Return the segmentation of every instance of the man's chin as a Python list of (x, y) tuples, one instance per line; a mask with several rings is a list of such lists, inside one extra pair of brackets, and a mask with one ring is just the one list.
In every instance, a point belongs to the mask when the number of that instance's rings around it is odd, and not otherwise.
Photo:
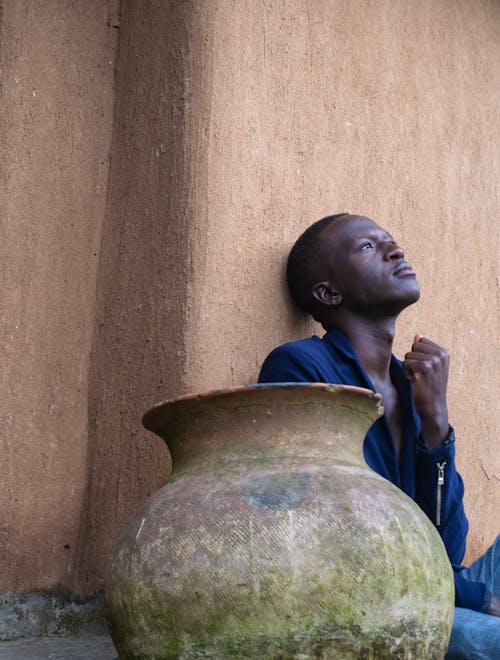
[(399, 297), (398, 301), (394, 305), (393, 311), (397, 314), (401, 312), (406, 308), (416, 303), (420, 298), (420, 289), (416, 285), (415, 289), (406, 292), (404, 296)]
[(418, 285), (415, 288), (411, 304), (412, 304), (418, 301), (420, 298), (421, 293), (419, 288)]
[(420, 288), (417, 281), (415, 276), (406, 278), (405, 287), (406, 291), (402, 292), (404, 298), (408, 300), (408, 304), (412, 304), (418, 301), (421, 293)]
[(415, 290), (408, 294), (405, 298), (404, 304), (402, 308), (403, 309), (416, 303), (420, 298), (420, 289), (416, 286)]

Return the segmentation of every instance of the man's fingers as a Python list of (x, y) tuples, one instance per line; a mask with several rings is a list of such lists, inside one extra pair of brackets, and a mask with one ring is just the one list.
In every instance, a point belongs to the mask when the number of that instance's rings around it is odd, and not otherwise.
[(414, 376), (417, 374), (423, 374), (430, 373), (436, 365), (436, 362), (433, 360), (426, 359), (405, 359), (404, 366), (405, 370), (411, 372)]
[(409, 369), (405, 369), (407, 368), (403, 369), (403, 374), (406, 379), (411, 382), (415, 382), (415, 376), (413, 372)]
[(438, 366), (447, 364), (449, 360), (448, 352), (443, 349), (439, 352), (431, 352), (427, 353), (411, 351), (405, 354), (404, 360), (404, 364), (407, 365), (411, 362), (418, 364), (424, 363), (433, 366)]
[(444, 351), (446, 353), (447, 351), (443, 347), (427, 338), (418, 334), (414, 336), (414, 341), (412, 346), (412, 350), (420, 351), (425, 352), (431, 352), (435, 351), (440, 352)]
[(403, 363), (404, 376), (411, 382), (416, 383), (421, 377), (423, 383), (444, 379), (443, 383), (446, 384), (449, 362), (449, 356), (448, 351), (437, 344), (416, 333), (412, 348), (405, 356)]
[(403, 366), (403, 373), (406, 379), (414, 383), (420, 378), (423, 370), (418, 368), (414, 365), (407, 364), (406, 360)]
[(418, 351), (411, 351), (406, 353), (404, 357), (405, 361), (409, 360), (422, 361), (426, 361), (431, 359), (435, 356), (439, 357), (437, 353), (431, 352), (426, 353)]
[(429, 353), (437, 353), (442, 352), (447, 350), (432, 341), (420, 336), (420, 340), (415, 340), (420, 335), (416, 335), (412, 348), (413, 351)]

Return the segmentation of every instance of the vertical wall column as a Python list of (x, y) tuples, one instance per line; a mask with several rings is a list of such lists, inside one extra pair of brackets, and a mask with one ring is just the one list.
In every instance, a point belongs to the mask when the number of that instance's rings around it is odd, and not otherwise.
[(197, 200), (204, 197), (207, 185), (207, 131), (211, 109), (211, 46), (213, 2), (122, 2), (109, 194), (100, 261), (94, 346), (91, 364), (89, 411), (90, 426), (87, 489), (81, 531), (75, 593), (87, 593), (101, 585), (110, 546), (124, 520), (166, 479), (170, 468), (168, 451), (163, 442), (142, 428), (141, 418), (146, 409), (161, 400), (186, 391), (186, 335), (190, 333), (191, 286), (198, 278), (192, 258), (196, 242), (206, 240)]

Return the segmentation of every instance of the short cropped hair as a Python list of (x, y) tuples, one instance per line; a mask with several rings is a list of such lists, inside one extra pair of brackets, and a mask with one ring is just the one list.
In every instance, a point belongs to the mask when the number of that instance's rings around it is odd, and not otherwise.
[(306, 229), (294, 244), (290, 252), (287, 263), (287, 280), (290, 293), (297, 306), (304, 312), (312, 315), (318, 320), (315, 313), (318, 307), (317, 302), (312, 294), (312, 286), (325, 278), (324, 265), (320, 236), (323, 229), (338, 218), (348, 215), (348, 213), (340, 213), (323, 218)]

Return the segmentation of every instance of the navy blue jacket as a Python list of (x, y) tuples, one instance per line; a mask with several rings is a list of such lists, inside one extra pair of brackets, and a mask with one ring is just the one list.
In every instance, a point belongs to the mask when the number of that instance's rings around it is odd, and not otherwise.
[[(420, 421), (413, 404), (412, 385), (404, 376), (401, 362), (392, 355), (390, 370), (391, 379), (403, 403), (404, 439), (400, 465), (385, 414), (372, 425), (364, 441), (364, 458), (372, 469), (396, 485), (416, 502), (436, 526), (442, 538), (455, 572), (456, 602), (458, 606), (480, 611), (483, 606), (486, 589), (484, 584), (471, 582), (460, 575), (461, 563), (464, 557), (468, 525), (463, 506), (464, 484), (455, 466), (455, 450), (453, 436), (450, 443), (430, 451), (418, 441), (421, 428)], [(350, 342), (342, 332), (332, 329), (323, 338), (315, 337), (285, 344), (272, 351), (263, 364), (259, 378), (260, 383), (281, 382), (320, 382), (353, 385), (375, 390), (367, 374), (358, 359)], [(444, 469), (444, 484), (440, 486), (440, 509), (438, 513), (438, 473), (440, 467)]]

